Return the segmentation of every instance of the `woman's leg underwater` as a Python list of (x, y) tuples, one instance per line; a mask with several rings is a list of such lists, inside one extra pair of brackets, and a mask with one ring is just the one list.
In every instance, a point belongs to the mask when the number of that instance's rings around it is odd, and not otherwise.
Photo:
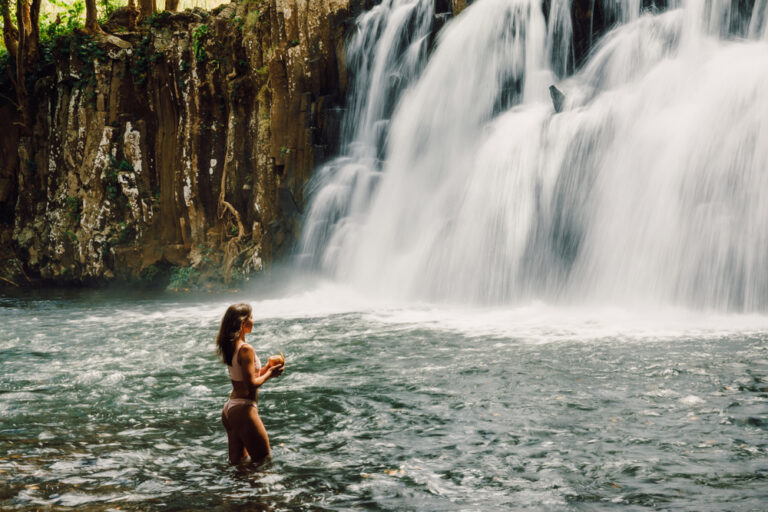
[(261, 462), (270, 455), (270, 450), (269, 439), (265, 428), (258, 414), (257, 408), (250, 405), (238, 405), (230, 408), (225, 418), (230, 426), (227, 433), (230, 437), (230, 460), (232, 463), (233, 457), (233, 446), (238, 447), (244, 446), (251, 458), (251, 462)]
[(222, 412), (222, 424), (224, 425), (228, 439), (228, 452), (230, 464), (236, 465), (242, 461), (247, 455), (244, 445), (240, 438), (231, 427), (227, 418), (226, 407)]
[(248, 426), (245, 430), (242, 440), (253, 462), (261, 462), (271, 455), (270, 445), (268, 435), (264, 426), (260, 418), (256, 407), (249, 407), (249, 422)]

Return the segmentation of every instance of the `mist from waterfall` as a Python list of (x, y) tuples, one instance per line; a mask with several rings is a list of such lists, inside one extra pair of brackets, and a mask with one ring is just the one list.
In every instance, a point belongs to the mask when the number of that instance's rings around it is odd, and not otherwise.
[[(569, 77), (571, 49), (570, 0), (552, 1), (546, 18), (539, 0), (479, 0), (444, 28), (428, 61), (424, 42), (428, 37), (431, 2), (386, 2), (360, 19), (350, 63), (359, 62), (345, 136), (349, 140), (343, 156), (319, 170), (299, 252), (305, 263), (376, 296), (494, 304), (533, 298), (558, 301), (673, 304), (719, 309), (768, 310), (768, 74), (768, 1), (758, 0), (745, 12), (742, 3), (719, 0), (674, 2), (665, 12), (642, 12), (639, 0), (602, 2), (621, 23), (594, 45), (586, 64)], [(554, 112), (548, 88), (553, 83), (567, 96), (561, 113)], [(412, 27), (385, 45), (387, 29), (396, 21)], [(396, 5), (409, 11), (418, 24), (395, 17)], [(353, 52), (368, 45), (367, 61)], [(374, 16), (383, 16), (371, 30)]]

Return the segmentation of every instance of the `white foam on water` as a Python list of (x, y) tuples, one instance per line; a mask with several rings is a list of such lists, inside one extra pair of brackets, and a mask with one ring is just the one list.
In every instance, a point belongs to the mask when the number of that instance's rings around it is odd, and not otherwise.
[(736, 315), (703, 313), (695, 310), (672, 309), (658, 310), (631, 310), (614, 307), (574, 307), (552, 306), (540, 302), (524, 306), (497, 308), (453, 308), (442, 306), (425, 309), (395, 309), (371, 313), (366, 317), (371, 320), (384, 323), (439, 330), (443, 329), (459, 332), (474, 338), (511, 338), (524, 343), (546, 343), (567, 341), (620, 343), (624, 342), (666, 340), (678, 338), (703, 339), (723, 338), (735, 335), (766, 335), (768, 331), (768, 315)]

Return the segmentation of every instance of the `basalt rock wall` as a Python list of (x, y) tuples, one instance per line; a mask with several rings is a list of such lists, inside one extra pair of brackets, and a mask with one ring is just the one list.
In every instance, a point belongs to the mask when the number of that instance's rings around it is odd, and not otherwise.
[[(105, 27), (122, 40), (72, 36), (47, 49), (35, 84), (36, 120), (31, 138), (20, 139), (15, 110), (9, 100), (0, 98), (0, 270), (3, 282), (23, 285), (35, 282), (100, 283), (116, 280), (151, 280), (175, 272), (180, 285), (208, 274), (225, 282), (260, 270), (294, 240), (298, 227), (298, 217), (304, 204), (304, 187), (314, 167), (336, 150), (339, 122), (346, 84), (344, 45), (347, 27), (368, 2), (349, 0), (251, 0), (223, 6), (211, 12), (160, 13), (132, 33), (115, 18)], [(12, 97), (13, 91), (6, 79), (0, 81), (3, 96)]]

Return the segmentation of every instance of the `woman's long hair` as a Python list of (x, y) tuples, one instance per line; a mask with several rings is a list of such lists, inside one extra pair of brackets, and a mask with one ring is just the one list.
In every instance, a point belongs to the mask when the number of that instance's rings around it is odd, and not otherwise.
[(244, 321), (248, 320), (252, 312), (251, 306), (245, 303), (239, 303), (229, 306), (222, 319), (221, 325), (216, 339), (217, 353), (227, 365), (231, 366), (235, 350), (237, 340)]

